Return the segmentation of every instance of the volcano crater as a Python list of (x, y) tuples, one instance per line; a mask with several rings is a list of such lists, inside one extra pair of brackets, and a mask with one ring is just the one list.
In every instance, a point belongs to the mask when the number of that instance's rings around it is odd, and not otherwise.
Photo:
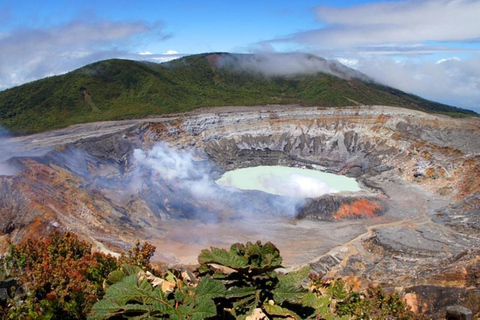
[[(465, 286), (472, 281), (468, 273), (447, 277), (455, 272), (453, 266), (460, 263), (467, 271), (475, 260), (455, 257), (475, 256), (470, 250), (480, 247), (478, 220), (480, 204), (480, 122), (478, 118), (455, 119), (406, 109), (378, 106), (331, 108), (288, 106), (210, 108), (166, 117), (81, 125), (48, 133), (9, 139), (8, 144), (19, 149), (18, 155), (7, 161), (19, 170), (16, 175), (0, 176), (1, 191), (0, 198), (2, 242), (13, 242), (54, 229), (71, 230), (89, 240), (100, 250), (116, 252), (128, 248), (138, 237), (157, 245), (156, 259), (173, 263), (195, 263), (199, 251), (209, 245), (228, 246), (232, 243), (258, 240), (275, 242), (289, 267), (310, 263), (315, 270), (332, 276), (352, 275), (377, 282), (407, 286), (418, 284), (418, 278), (425, 285)], [(358, 192), (344, 192), (303, 199), (269, 194), (261, 191), (234, 190), (214, 183), (227, 171), (258, 166), (279, 166), (311, 169), (355, 178), (362, 190)], [(33, 156), (28, 156), (28, 151), (39, 151)]]

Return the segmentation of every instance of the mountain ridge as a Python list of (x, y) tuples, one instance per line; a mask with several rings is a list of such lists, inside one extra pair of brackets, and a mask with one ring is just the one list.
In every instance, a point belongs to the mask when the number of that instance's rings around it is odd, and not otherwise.
[[(112, 120), (129, 119), (188, 111), (202, 107), (236, 105), (297, 104), (305, 106), (340, 107), (355, 105), (391, 105), (429, 112), (460, 116), (477, 115), (474, 111), (453, 107), (423, 99), (396, 89), (378, 84), (360, 73), (338, 63), (310, 55), (273, 55), (269, 56), (221, 53), (207, 53), (188, 56), (162, 63), (145, 62), (119, 59), (113, 59), (96, 62), (62, 75), (42, 79), (0, 92), (0, 124), (15, 134), (27, 134), (65, 127), (74, 124)], [(296, 68), (310, 70), (310, 74), (295, 73)]]

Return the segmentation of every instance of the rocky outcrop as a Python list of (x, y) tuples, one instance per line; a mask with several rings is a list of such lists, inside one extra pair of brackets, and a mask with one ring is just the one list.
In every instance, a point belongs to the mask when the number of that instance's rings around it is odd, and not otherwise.
[(347, 219), (359, 219), (372, 218), (380, 216), (386, 211), (386, 205), (382, 203), (381, 199), (377, 198), (357, 196), (335, 195), (327, 195), (309, 200), (297, 210), (297, 215), (295, 216), (299, 219), (312, 219), (316, 220), (329, 221)]

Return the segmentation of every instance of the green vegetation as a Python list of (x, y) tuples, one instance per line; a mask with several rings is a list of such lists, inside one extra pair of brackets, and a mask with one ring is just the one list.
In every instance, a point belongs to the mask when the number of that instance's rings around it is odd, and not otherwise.
[(296, 103), (307, 106), (317, 105), (327, 107), (347, 106), (356, 104), (369, 105), (375, 104), (397, 106), (458, 116), (474, 115), (474, 112), (428, 101), (392, 88), (356, 79), (344, 80), (321, 72), (315, 75), (284, 77), (266, 77), (259, 74), (243, 72), (229, 68), (218, 68), (208, 62), (207, 54), (186, 57), (162, 64), (122, 60), (108, 60), (95, 63), (63, 75), (46, 78), (0, 92), (0, 124), (17, 134), (39, 132), (75, 124), (95, 121), (139, 118), (148, 116), (182, 112), (206, 106), (282, 104)]
[(28, 240), (10, 247), (8, 254), (0, 260), (0, 279), (14, 278), (9, 289), (9, 298), (0, 304), (0, 319), (198, 319), (248, 319), (253, 314), (266, 316), (271, 319), (426, 319), (421, 315), (416, 315), (407, 309), (406, 304), (397, 293), (386, 294), (380, 287), (370, 287), (364, 292), (354, 290), (354, 286), (339, 279), (325, 279), (319, 275), (311, 274), (308, 267), (287, 273), (279, 273), (282, 261), (279, 251), (272, 243), (261, 243), (233, 244), (229, 250), (214, 248), (203, 250), (199, 256), (199, 267), (193, 271), (177, 269), (156, 270), (150, 263), (155, 247), (147, 243), (136, 242), (135, 247), (118, 257), (92, 252), (91, 246), (77, 238), (74, 234), (53, 232), (49, 237), (38, 241)]

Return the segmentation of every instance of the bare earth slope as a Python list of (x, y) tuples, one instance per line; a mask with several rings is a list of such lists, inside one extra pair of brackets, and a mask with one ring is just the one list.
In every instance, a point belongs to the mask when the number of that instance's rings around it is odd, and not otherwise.
[[(433, 315), (446, 305), (460, 302), (476, 311), (480, 284), (479, 250), (480, 244), (480, 118), (457, 119), (405, 109), (377, 106), (338, 108), (308, 108), (293, 106), (203, 108), (195, 112), (150, 119), (87, 124), (37, 135), (4, 139), (0, 142), (3, 153), (0, 158), (9, 175), (0, 176), (0, 230), (2, 243), (19, 241), (25, 237), (41, 235), (52, 229), (71, 230), (96, 244), (99, 249), (116, 251), (129, 247), (136, 238), (148, 240), (158, 247), (157, 259), (177, 263), (194, 263), (199, 250), (210, 245), (225, 246), (238, 241), (271, 241), (278, 245), (289, 267), (310, 263), (314, 270), (333, 276), (355, 275), (363, 279), (405, 289), (410, 292), (411, 304)], [(354, 194), (346, 193), (305, 200), (270, 195), (262, 192), (234, 190), (216, 185), (214, 181), (226, 170), (257, 165), (279, 165), (305, 167), (356, 177), (364, 191)]]

